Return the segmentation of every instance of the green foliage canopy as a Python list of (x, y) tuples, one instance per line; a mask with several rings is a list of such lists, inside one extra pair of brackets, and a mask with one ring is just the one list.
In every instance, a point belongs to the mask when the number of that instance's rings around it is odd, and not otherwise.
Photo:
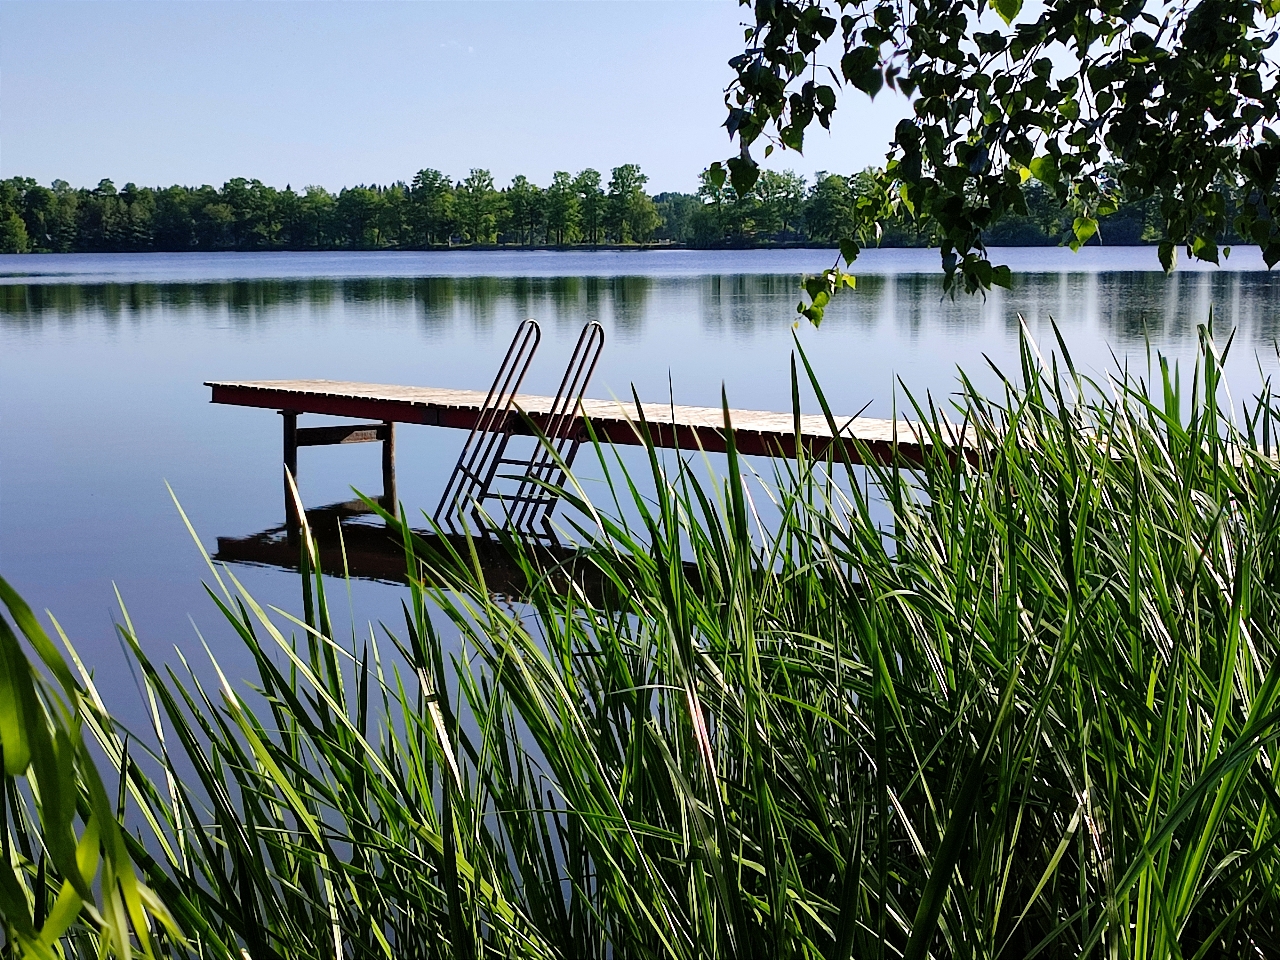
[(608, 223), (614, 235), (624, 243), (648, 240), (661, 222), (651, 199), (643, 190), (648, 178), (636, 164), (627, 164), (612, 169), (607, 197), (608, 205)]
[(1229, 227), (1261, 247), (1268, 266), (1280, 261), (1279, 193), (1280, 151), (1278, 72), (1268, 56), (1276, 41), (1277, 0), (1197, 0), (1163, 3), (1134, 0), (1049, 0), (1026, 16), (1016, 0), (833, 0), (739, 0), (754, 7), (755, 23), (746, 30), (744, 52), (729, 61), (737, 76), (726, 95), (729, 134), (738, 138), (742, 152), (728, 161), (728, 173), (740, 194), (751, 190), (760, 171), (750, 151), (764, 138), (766, 155), (777, 148), (801, 150), (812, 122), (829, 128), (839, 95), (854, 90), (873, 97), (887, 87), (912, 98), (913, 116), (899, 123), (885, 164), (841, 239), (844, 258), (850, 262), (898, 207), (928, 226), (938, 236), (948, 287), (973, 291), (1008, 282), (1008, 271), (992, 265), (985, 251), (992, 225), (1008, 215), (1027, 215), (1023, 183), (1034, 177), (1071, 216), (1074, 246), (1096, 234), (1099, 218), (1115, 212), (1119, 195), (1159, 200), (1162, 264), (1171, 270), (1179, 245), (1191, 256), (1218, 262), (1218, 237)]
[(472, 169), (466, 179), (459, 185), (456, 200), (461, 234), (465, 241), (484, 244), (496, 242), (498, 218), (503, 211), (502, 201), (495, 190), (492, 176), (488, 170)]
[(567, 171), (555, 171), (551, 185), (546, 190), (546, 234), (548, 241), (561, 245), (577, 242), (580, 238), (581, 205), (573, 180)]
[(411, 188), (413, 219), (416, 234), (427, 244), (447, 243), (452, 233), (454, 205), (454, 192), (452, 182), (446, 175), (435, 169), (423, 169), (414, 177)]
[[(611, 170), (607, 192), (598, 170), (557, 171), (545, 190), (523, 175), (500, 188), (488, 170), (477, 169), (462, 183), (436, 169), (422, 169), (408, 181), (346, 187), (334, 194), (320, 186), (280, 190), (255, 179), (235, 178), (222, 185), (150, 187), (101, 181), (93, 187), (74, 189), (62, 179), (47, 187), (22, 176), (0, 181), (0, 253), (285, 250), (421, 249), (458, 244), (558, 245), (642, 242), (676, 243), (701, 248), (794, 244), (832, 245), (858, 228), (858, 206), (876, 202), (878, 178), (874, 170), (852, 174), (820, 172), (812, 185), (794, 171), (762, 171), (751, 191), (738, 194), (719, 163), (702, 171), (697, 193), (665, 192), (649, 197), (646, 177), (635, 164)], [(1048, 246), (1073, 238), (1071, 218), (1042, 183), (1033, 179), (1022, 185), (1027, 214), (1009, 212), (989, 227), (985, 238), (998, 246)], [(1099, 217), (1095, 244), (1104, 234), (1110, 244), (1148, 243), (1159, 236), (1157, 200), (1122, 198), (1117, 212)], [(913, 217), (899, 204), (884, 222), (876, 243), (885, 246), (936, 246), (940, 241), (935, 228)], [(1221, 243), (1246, 242), (1229, 228), (1217, 240)], [(1233, 199), (1228, 199), (1227, 222), (1234, 223)]]
[(573, 181), (574, 187), (579, 197), (583, 239), (590, 244), (598, 243), (604, 236), (606, 201), (605, 195), (601, 187), (601, 177), (598, 171), (588, 168), (580, 173)]

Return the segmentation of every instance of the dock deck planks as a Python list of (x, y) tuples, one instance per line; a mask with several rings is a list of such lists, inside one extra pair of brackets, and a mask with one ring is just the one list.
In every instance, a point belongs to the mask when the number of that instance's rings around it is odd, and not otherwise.
[[(268, 381), (208, 381), (214, 403), (384, 421), (471, 429), (487, 395), (479, 391), (324, 380), (272, 380)], [(720, 408), (642, 402), (640, 407), (656, 446), (688, 450), (725, 451), (724, 414)], [(883, 463), (919, 462), (930, 439), (916, 423), (898, 420), (895, 427), (894, 421), (868, 418), (836, 418), (842, 435), (862, 441), (873, 460)], [(738, 452), (749, 455), (794, 457), (796, 448), (794, 417), (789, 413), (731, 409), (729, 413)], [(626, 445), (641, 445), (636, 403), (630, 401), (583, 399), (582, 412), (601, 441)], [(809, 455), (824, 456), (834, 437), (824, 416), (801, 415), (800, 424), (801, 439)], [(520, 394), (515, 402), (536, 423), (543, 426), (552, 404), (552, 398)], [(848, 454), (857, 461), (856, 445), (847, 446)]]

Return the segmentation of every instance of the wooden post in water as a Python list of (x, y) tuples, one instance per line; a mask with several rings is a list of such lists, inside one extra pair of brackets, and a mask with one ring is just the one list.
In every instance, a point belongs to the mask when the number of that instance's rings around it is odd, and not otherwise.
[(395, 423), (391, 421), (384, 421), (382, 429), (382, 466), (383, 494), (382, 501), (384, 509), (393, 516), (398, 516), (398, 503), (395, 474)]
[(292, 410), (280, 410), (283, 421), (283, 478), (286, 522), (288, 534), (291, 539), (297, 535), (300, 519), (296, 511), (294, 499), (290, 490), (289, 479), (292, 477), (295, 487), (297, 483), (297, 412)]

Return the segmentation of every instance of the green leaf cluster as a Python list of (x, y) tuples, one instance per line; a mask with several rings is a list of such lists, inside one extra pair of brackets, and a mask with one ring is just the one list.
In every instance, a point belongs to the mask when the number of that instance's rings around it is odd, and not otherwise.
[[(1272, 50), (1277, 39), (1277, 11), (1263, 0), (1201, 0), (1148, 4), (1122, 0), (1049, 0), (1029, 18), (1018, 0), (1000, 0), (992, 6), (1002, 24), (983, 16), (987, 4), (970, 0), (740, 0), (756, 12), (743, 52), (729, 61), (737, 76), (726, 94), (727, 128), (743, 148), (731, 163), (735, 188), (749, 188), (756, 169), (749, 150), (763, 138), (767, 149), (801, 149), (812, 122), (828, 128), (844, 87), (873, 96), (886, 87), (911, 99), (912, 116), (899, 122), (878, 182), (938, 238), (949, 287), (977, 292), (993, 283), (985, 253), (994, 226), (1008, 215), (1027, 214), (1020, 183), (1027, 169), (1071, 216), (1074, 248), (1087, 241), (1119, 196), (1158, 202), (1162, 259), (1168, 270), (1180, 245), (1191, 256), (1217, 263), (1219, 236), (1229, 228), (1261, 247), (1268, 266), (1280, 261), (1280, 132), (1280, 89)], [(860, 233), (885, 220), (879, 209), (860, 210)]]

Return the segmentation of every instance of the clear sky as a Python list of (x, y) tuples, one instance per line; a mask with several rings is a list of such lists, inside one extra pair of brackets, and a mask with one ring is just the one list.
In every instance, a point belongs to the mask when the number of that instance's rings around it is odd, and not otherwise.
[[(640, 163), (654, 191), (695, 189), (698, 170), (733, 152), (724, 130), (723, 90), (732, 77), (726, 61), (742, 49), (742, 22), (751, 12), (732, 0), (232, 0), (0, 0), (0, 177), (24, 176), (90, 186), (103, 177), (149, 185), (221, 183), (233, 176), (256, 177), (274, 186), (320, 184), (329, 187), (409, 179), (419, 168), (434, 167), (460, 179), (471, 167), (487, 167), (501, 186), (521, 172), (544, 186), (555, 170)], [(810, 174), (819, 169), (850, 172), (881, 161), (905, 100), (887, 92), (873, 104), (850, 92), (830, 133), (814, 133), (803, 156), (775, 154), (769, 165)]]

